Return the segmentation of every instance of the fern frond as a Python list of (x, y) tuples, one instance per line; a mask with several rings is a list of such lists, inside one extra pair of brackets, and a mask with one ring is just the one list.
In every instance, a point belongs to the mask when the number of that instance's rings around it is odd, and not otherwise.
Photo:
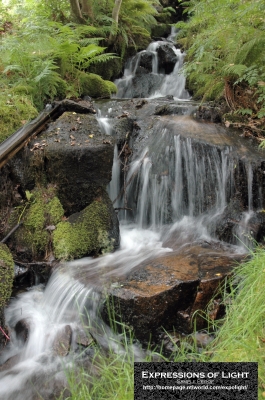
[(94, 56), (94, 57), (83, 62), (82, 61), (81, 69), (85, 70), (89, 68), (90, 65), (95, 64), (106, 62), (110, 61), (111, 59), (120, 58), (116, 55), (111, 53), (104, 53), (106, 54), (102, 54)]
[(265, 43), (265, 37), (264, 30), (260, 35), (255, 37), (243, 44), (238, 52), (236, 59), (237, 59), (239, 63), (243, 63), (245, 62), (249, 65), (257, 61), (257, 58), (260, 58), (263, 54)]
[(225, 65), (222, 69), (224, 75), (232, 76), (241, 77), (247, 69), (247, 66), (242, 64), (228, 64), (230, 65)]

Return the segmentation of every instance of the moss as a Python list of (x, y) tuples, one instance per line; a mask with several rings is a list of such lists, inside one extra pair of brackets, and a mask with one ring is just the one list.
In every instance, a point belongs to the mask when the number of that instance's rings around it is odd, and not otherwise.
[(110, 219), (107, 206), (100, 201), (95, 201), (85, 208), (81, 213), (75, 214), (70, 218), (70, 221), (63, 221), (58, 224), (56, 229), (53, 234), (53, 241), (54, 251), (56, 258), (65, 260), (77, 258), (90, 254), (92, 252), (96, 253), (109, 251), (113, 251), (113, 244), (109, 238), (108, 233), (110, 226)]
[(9, 299), (11, 295), (14, 275), (14, 263), (11, 252), (10, 251), (6, 245), (2, 243), (0, 243), (0, 310), (3, 308)]
[(46, 228), (50, 225), (55, 225), (60, 222), (64, 214), (63, 208), (59, 200), (56, 196), (54, 186), (47, 189), (33, 190), (28, 207), (22, 217), (24, 222), (22, 228), (17, 232), (16, 237), (17, 242), (24, 247), (29, 248), (34, 256), (39, 253), (43, 253), (47, 251), (51, 237), (50, 233)]
[(0, 142), (4, 141), (8, 137), (17, 129), (26, 122), (36, 117), (38, 113), (37, 109), (33, 105), (29, 97), (25, 96), (19, 96), (6, 90), (0, 94)]
[(66, 96), (67, 91), (68, 87), (67, 82), (60, 78), (58, 78), (57, 81), (56, 90), (56, 94), (59, 99), (64, 99)]
[(107, 86), (111, 94), (116, 94), (117, 92), (117, 87), (113, 82), (109, 81), (105, 81), (105, 83)]
[(122, 62), (121, 58), (112, 58), (114, 59), (110, 59), (107, 63), (98, 63), (90, 65), (89, 70), (92, 73), (99, 75), (105, 80), (112, 80), (118, 77), (122, 72)]
[(79, 75), (79, 85), (80, 95), (83, 96), (87, 95), (92, 97), (95, 98), (110, 98), (111, 94), (111, 90), (109, 88), (109, 84), (105, 81), (98, 75), (90, 73), (86, 73), (82, 72)]

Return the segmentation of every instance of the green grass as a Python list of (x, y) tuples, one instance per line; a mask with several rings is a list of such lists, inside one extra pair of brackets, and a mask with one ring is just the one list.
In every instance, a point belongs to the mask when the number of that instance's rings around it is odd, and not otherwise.
[(68, 382), (71, 395), (68, 399), (83, 400), (94, 400), (98, 399), (103, 400), (129, 400), (133, 399), (134, 386), (133, 379), (133, 363), (118, 355), (112, 354), (108, 356), (104, 356), (99, 351), (93, 360), (93, 364), (89, 371), (82, 368), (78, 370), (72, 371), (68, 374)]
[(258, 247), (252, 259), (236, 268), (235, 273), (240, 282), (231, 294), (231, 304), (228, 308), (226, 317), (224, 323), (221, 327), (215, 340), (212, 344), (209, 350), (213, 352), (213, 356), (211, 361), (243, 362), (258, 362), (259, 368), (259, 399), (263, 398), (262, 393), (265, 387), (265, 358), (265, 261), (265, 250)]

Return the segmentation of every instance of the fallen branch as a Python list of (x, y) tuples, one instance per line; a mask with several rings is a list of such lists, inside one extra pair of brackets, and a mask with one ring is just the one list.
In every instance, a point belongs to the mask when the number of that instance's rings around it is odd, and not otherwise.
[(11, 339), (9, 337), (2, 328), (0, 325), (0, 329), (4, 336), (9, 340)]
[(43, 266), (54, 267), (55, 263), (56, 262), (47, 262), (43, 261), (27, 263), (16, 260), (14, 260), (15, 264), (19, 266), (23, 266), (24, 268), (24, 266), (28, 267), (33, 266)]
[(14, 226), (10, 232), (1, 240), (1, 243), (5, 243), (12, 234), (18, 229), (20, 225), (22, 225), (23, 222), (19, 222), (18, 224)]

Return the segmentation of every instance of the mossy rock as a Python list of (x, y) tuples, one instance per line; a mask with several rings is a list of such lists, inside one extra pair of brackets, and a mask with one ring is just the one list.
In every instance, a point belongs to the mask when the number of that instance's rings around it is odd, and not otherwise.
[(118, 78), (119, 76), (122, 72), (122, 62), (121, 58), (114, 58), (105, 63), (101, 63), (93, 64), (89, 67), (89, 71), (100, 76), (105, 80), (112, 80)]
[(111, 81), (104, 81), (108, 88), (111, 94), (116, 94), (117, 92), (117, 86)]
[[(25, 251), (35, 257), (45, 254), (48, 250), (51, 239), (50, 229), (55, 229), (55, 225), (61, 221), (64, 214), (63, 208), (56, 194), (56, 191), (54, 187), (50, 187), (46, 189), (36, 189), (30, 193), (28, 191), (28, 203), (20, 210), (23, 221), (23, 226), (15, 233), (16, 245), (27, 250)], [(46, 229), (50, 227), (53, 228)]]
[(0, 143), (9, 137), (12, 133), (23, 125), (27, 121), (31, 120), (37, 116), (38, 112), (32, 103), (30, 99), (24, 95), (18, 95), (8, 91), (3, 91), (0, 96)]
[(9, 249), (5, 244), (1, 243), (0, 244), (0, 311), (5, 306), (11, 295), (14, 275), (14, 263), (12, 255)]
[(67, 260), (80, 258), (92, 253), (95, 254), (104, 253), (113, 251), (116, 246), (116, 240), (110, 232), (113, 224), (112, 217), (110, 213), (109, 205), (105, 201), (100, 198), (92, 202), (92, 203), (79, 213), (73, 214), (68, 221), (63, 221), (58, 224), (56, 229), (53, 233), (53, 241), (55, 258)]
[(116, 92), (116, 87), (112, 82), (108, 81), (104, 81), (100, 76), (96, 74), (88, 73), (81, 72), (79, 75), (79, 86), (80, 94), (81, 96), (85, 96), (87, 95), (93, 98), (110, 98), (115, 86), (115, 90)]
[(165, 23), (163, 23), (163, 21), (160, 21), (161, 23), (158, 24), (153, 27), (152, 28), (152, 32), (151, 34), (153, 38), (157, 38), (166, 37), (171, 33), (171, 28), (169, 24)]

